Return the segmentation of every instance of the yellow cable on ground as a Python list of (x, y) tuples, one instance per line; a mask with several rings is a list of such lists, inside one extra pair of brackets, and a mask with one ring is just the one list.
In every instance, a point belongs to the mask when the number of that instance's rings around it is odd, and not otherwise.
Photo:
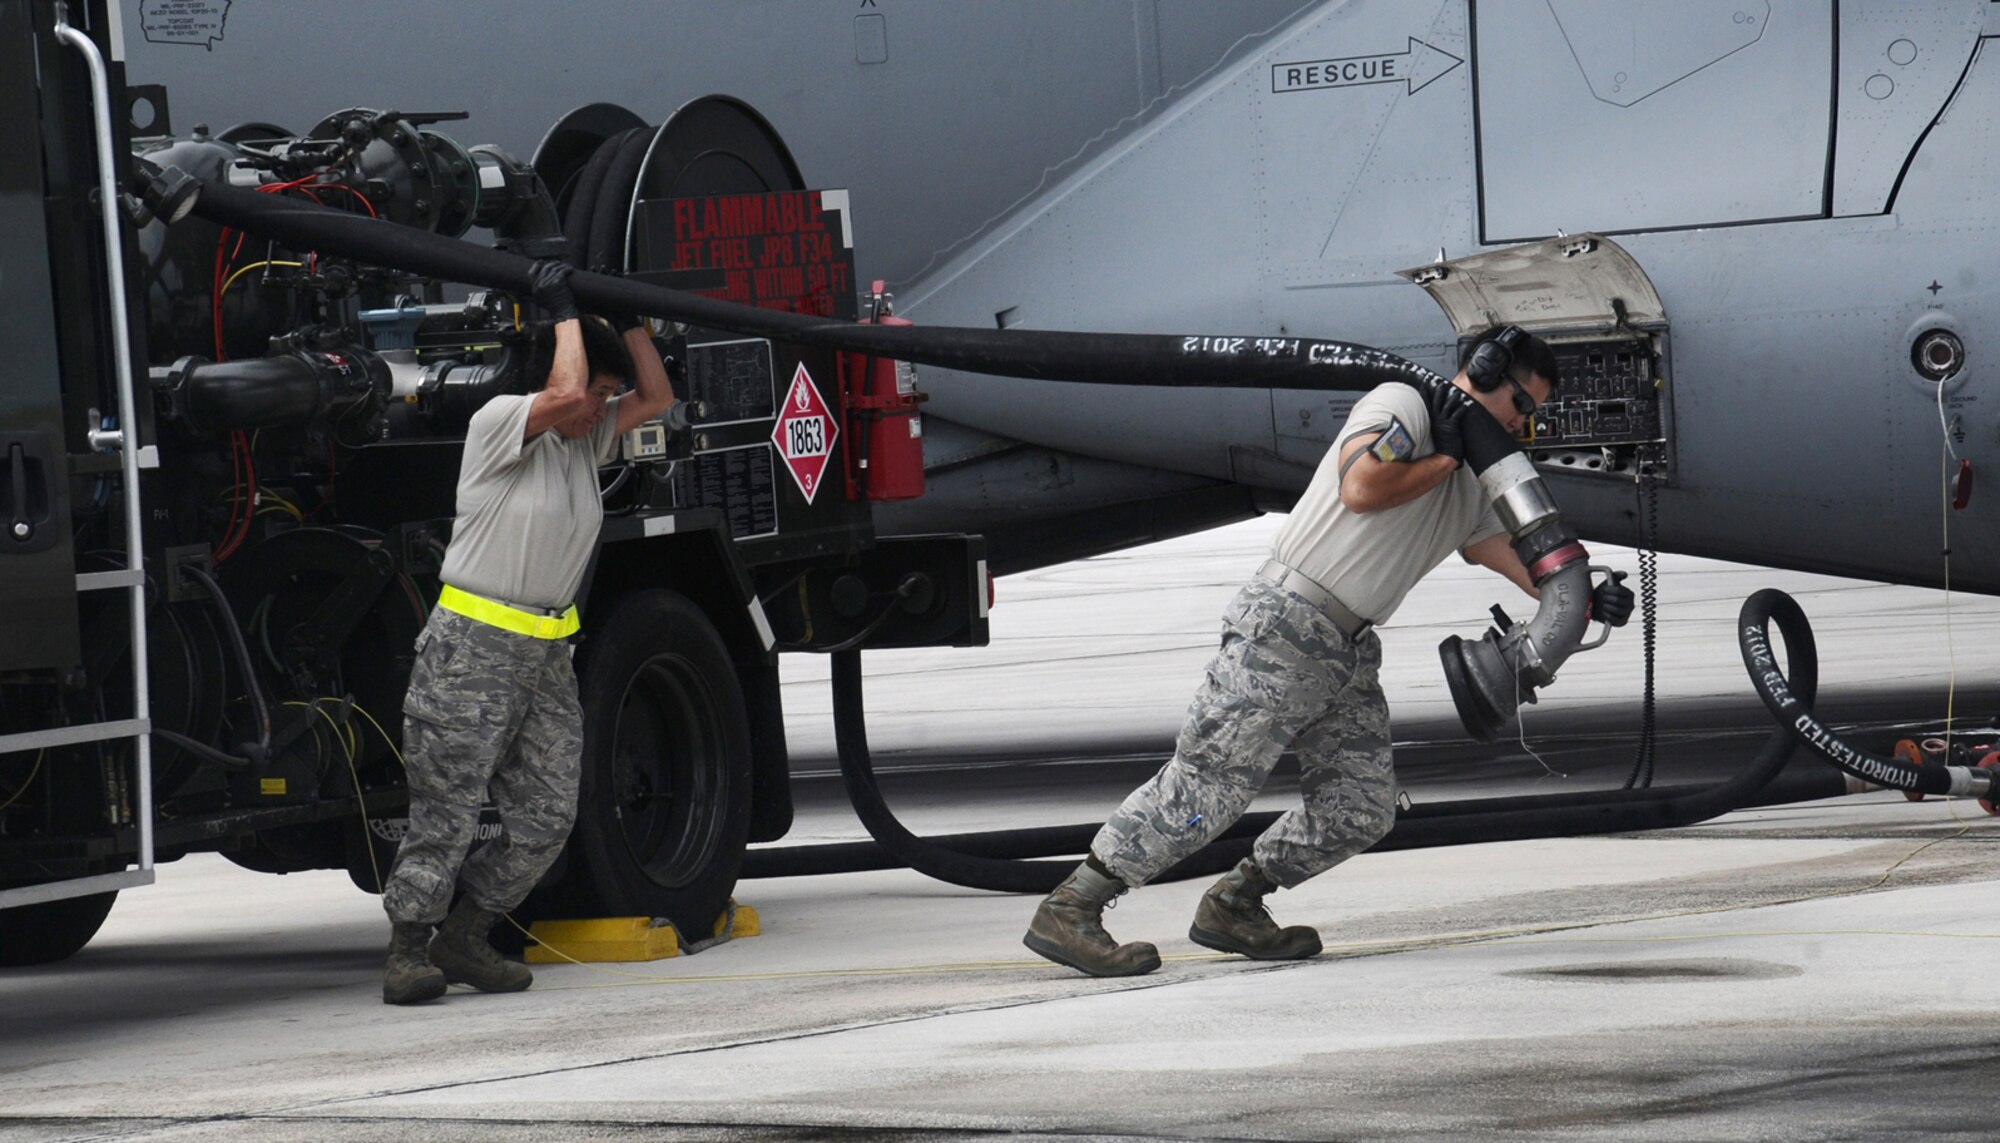
[(344, 728), (335, 723), (323, 710), (317, 711), (333, 726), (338, 740), (342, 729), (347, 733), (342, 743), (344, 749), (356, 800), (360, 808), (362, 819), (360, 826), (362, 833), (363, 848), (367, 852), (378, 896), (384, 891), (384, 881), (369, 833), (366, 804), (356, 762), (356, 743), (351, 726)]
[[(363, 844), (368, 853), (377, 888), (378, 895), (384, 891), (384, 883), (367, 822), (367, 812), (361, 784), (354, 762), (354, 756), (358, 749), (358, 743), (350, 736), (348, 760), (357, 800), (362, 806), (362, 827)], [(395, 741), (389, 737), (376, 719), (357, 703), (349, 702), (351, 709), (361, 714), (375, 728), (407, 775), (408, 767)]]
[(346, 728), (331, 718), (319, 703), (340, 700), (322, 699), (311, 703), (287, 700), (283, 705), (293, 707), (308, 707), (327, 722), (337, 743), (341, 745), (345, 753), (356, 799), (362, 809), (362, 827), (364, 847), (368, 854), (378, 894), (382, 892), (384, 883), (372, 843), (368, 839), (365, 801), (356, 763), (356, 743), (351, 726)]
[(352, 705), (353, 709), (359, 713), (373, 725), (406, 773), (408, 769), (407, 763), (394, 740), (390, 737), (373, 716), (357, 703)]

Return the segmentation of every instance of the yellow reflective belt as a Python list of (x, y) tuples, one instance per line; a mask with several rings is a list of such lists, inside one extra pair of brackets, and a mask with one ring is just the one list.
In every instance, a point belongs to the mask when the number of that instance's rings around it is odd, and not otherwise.
[(447, 584), (443, 586), (437, 605), (450, 611), (510, 632), (542, 639), (561, 639), (576, 633), (581, 628), (577, 610), (573, 604), (561, 616), (550, 616), (523, 610), (461, 590)]

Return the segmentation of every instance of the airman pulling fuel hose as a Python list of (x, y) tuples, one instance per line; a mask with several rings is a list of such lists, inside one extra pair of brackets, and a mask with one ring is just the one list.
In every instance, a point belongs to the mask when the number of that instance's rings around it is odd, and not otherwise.
[[(1391, 380), (1426, 387), (1440, 382), (1435, 374), (1389, 353), (1349, 343), (1306, 338), (1157, 335), (855, 324), (738, 305), (611, 275), (579, 271), (570, 280), (577, 299), (591, 309), (645, 314), (697, 325), (977, 373), (1106, 384), (1349, 391), (1366, 391)], [(1794, 749), (1791, 730), (1774, 734), (1745, 771), (1715, 786), (1690, 790), (1609, 791), (1547, 797), (1482, 800), (1409, 809), (1377, 850), (1688, 825), (1734, 808), (1771, 782)], [(528, 295), (529, 258), (408, 227), (352, 215), (309, 202), (236, 188), (218, 181), (204, 186), (192, 211), (211, 221), (286, 244), (448, 280)], [(858, 651), (834, 655), (836, 727), (845, 779), (862, 820), (880, 846), (922, 872), (957, 884), (1008, 891), (1046, 892), (1072, 867), (1068, 862), (1027, 863), (954, 851), (916, 837), (894, 820), (876, 788), (866, 745)], [(1239, 822), (1230, 839), (1211, 846), (1162, 876), (1197, 876), (1228, 867), (1270, 817), (1255, 814)], [(1562, 590), (1548, 621), (1527, 625), (1517, 642), (1544, 640), (1555, 627), (1573, 636), (1581, 600)], [(1527, 515), (1541, 508), (1525, 478), (1498, 484), (1481, 468), (1489, 492)], [(1031, 832), (1022, 843), (1049, 853), (1080, 853), (1075, 836), (1090, 826)], [(1808, 630), (1786, 632), (1800, 680), (1793, 686), (1810, 700), (1814, 683)], [(745, 874), (776, 875), (780, 863), (809, 862), (816, 847), (797, 847), (772, 860), (753, 853)], [(1573, 543), (1526, 554), (1568, 567)], [(1553, 528), (1517, 528), (1517, 545), (1539, 544)], [(1532, 670), (1516, 646), (1504, 661), (1514, 670)], [(1803, 798), (1843, 792), (1813, 788)]]

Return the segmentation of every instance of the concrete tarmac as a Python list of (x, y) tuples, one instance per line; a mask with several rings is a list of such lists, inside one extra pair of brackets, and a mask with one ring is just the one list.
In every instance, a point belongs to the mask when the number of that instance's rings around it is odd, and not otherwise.
[[(1158, 942), (1167, 963), (1147, 978), (1099, 982), (1038, 959), (1019, 945), (1033, 900), (951, 887), (902, 870), (743, 882), (737, 894), (762, 912), (764, 935), (650, 965), (539, 966), (533, 991), (494, 997), (454, 988), (440, 1003), (404, 1010), (379, 1003), (383, 915), (341, 872), (259, 876), (207, 855), (161, 867), (159, 886), (125, 893), (97, 940), (70, 962), (0, 975), (0, 1140), (1058, 1139), (1992, 1139), (1979, 1080), (2000, 1054), (1989, 967), (2000, 824), (1973, 803), (1876, 794), (1739, 812), (1679, 831), (1377, 853), (1271, 899), (1280, 921), (1319, 926), (1328, 951), (1306, 963), (1258, 964), (1201, 950), (1184, 936), (1202, 881), (1144, 887), (1107, 915), (1115, 935)], [(992, 648), (871, 655), (870, 726), (892, 805), (920, 834), (1097, 820), (1164, 759), (1230, 593), (1257, 563), (1271, 520), (1001, 581)], [(1999, 602), (1941, 594), (1665, 557), (1660, 586), (1660, 781), (1712, 780), (1743, 763), (1769, 726), (1746, 681), (1732, 634), (1736, 605), (1756, 586), (1792, 590), (1815, 622), (1823, 665), (1822, 712), (1874, 747), (1945, 718), (1986, 726), (2000, 706)], [(1631, 765), (1641, 667), (1637, 624), (1571, 664), (1512, 744), (1471, 745), (1452, 717), (1434, 652), (1444, 634), (1477, 635), (1491, 601), (1523, 616), (1532, 605), (1496, 578), (1453, 564), (1432, 577), (1383, 633), (1402, 778), (1416, 801), (1619, 786)], [(833, 778), (822, 663), (793, 657), (785, 677), (801, 814), (788, 845), (864, 837)], [(1281, 808), (1295, 795), (1285, 763), (1258, 808)], [(1631, 552), (1596, 553), (1629, 571)]]

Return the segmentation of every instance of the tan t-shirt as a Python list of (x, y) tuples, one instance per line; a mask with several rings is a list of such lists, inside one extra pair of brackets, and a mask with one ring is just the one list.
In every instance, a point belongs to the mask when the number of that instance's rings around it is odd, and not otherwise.
[(523, 440), (533, 395), (508, 395), (493, 398), (473, 415), (468, 426), (457, 492), (457, 519), (440, 575), (444, 582), (465, 591), (512, 604), (554, 609), (574, 602), (603, 519), (596, 469), (615, 453), (618, 398), (610, 400), (608, 413), (587, 438), (571, 440), (552, 429)]
[(1274, 542), (1271, 556), (1318, 582), (1357, 615), (1376, 623), (1387, 622), (1412, 587), (1448, 555), (1504, 530), (1476, 478), (1464, 464), (1433, 490), (1397, 507), (1363, 514), (1351, 511), (1339, 498), (1340, 452), (1349, 438), (1386, 429), (1392, 418), (1401, 423), (1414, 441), (1414, 458), (1433, 454), (1428, 411), (1422, 393), (1411, 385), (1393, 381), (1376, 387), (1354, 404), (1349, 417)]

